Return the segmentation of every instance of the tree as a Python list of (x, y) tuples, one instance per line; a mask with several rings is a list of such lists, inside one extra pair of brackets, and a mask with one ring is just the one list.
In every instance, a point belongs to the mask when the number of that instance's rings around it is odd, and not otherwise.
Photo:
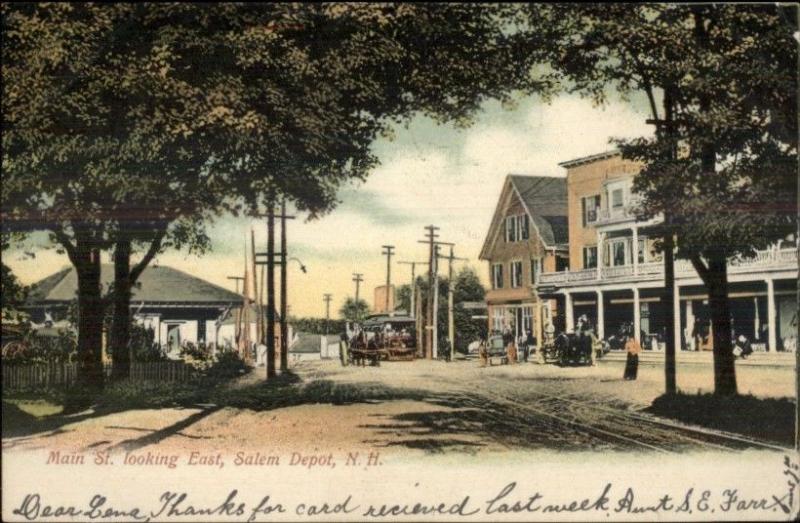
[(357, 301), (353, 298), (347, 298), (339, 312), (341, 318), (348, 321), (361, 321), (369, 314), (369, 306), (367, 302), (361, 299)]
[(486, 292), (476, 272), (472, 268), (466, 267), (460, 270), (456, 277), (454, 287), (454, 320), (456, 336), (455, 349), (466, 353), (468, 344), (475, 340), (487, 337), (488, 326), (485, 320), (473, 320), (471, 311), (464, 308), (463, 302), (484, 302)]
[[(415, 5), (183, 4), (3, 4), (4, 62), (3, 166), (8, 191), (3, 192), (4, 227), (50, 230), (78, 272), (80, 376), (84, 384), (101, 385), (99, 320), (106, 305), (100, 287), (100, 252), (114, 248), (115, 265), (113, 346), (124, 348), (131, 287), (155, 254), (183, 236), (177, 223), (190, 219), (191, 231), (219, 212), (259, 212), (284, 195), (313, 216), (335, 207), (337, 187), (346, 180), (365, 178), (375, 161), (368, 146), (394, 123), (421, 112), (465, 125), (483, 100), (492, 96), (507, 101), (514, 86), (547, 90), (516, 65), (531, 59), (508, 39), (500, 8), (470, 5)], [(130, 257), (137, 245), (145, 252), (140, 262), (131, 268)]]
[(637, 213), (641, 220), (664, 215), (662, 248), (675, 240), (675, 256), (690, 260), (708, 289), (714, 335), (715, 393), (736, 394), (728, 298), (727, 259), (736, 256), (747, 256), (794, 231), (796, 225), (797, 45), (792, 36), (797, 29), (796, 10), (785, 5), (584, 5), (580, 6), (550, 5), (525, 6), (523, 19), (535, 24), (535, 30), (519, 32), (535, 49), (550, 41), (552, 75), (564, 77), (568, 88), (603, 102), (611, 86), (624, 94), (637, 90), (647, 95), (657, 132), (655, 138), (618, 142), (624, 157), (643, 162), (644, 168), (635, 180), (634, 190), (643, 197)]
[(16, 276), (8, 266), (0, 262), (1, 277), (0, 284), (2, 288), (2, 293), (0, 293), (0, 299), (2, 302), (2, 316), (4, 319), (9, 318), (13, 318), (17, 316), (19, 307), (23, 305), (28, 291), (27, 287), (21, 284)]
[(410, 284), (402, 284), (397, 288), (396, 293), (396, 308), (406, 311), (409, 315), (413, 315), (415, 313), (411, 309), (411, 297), (413, 291)]

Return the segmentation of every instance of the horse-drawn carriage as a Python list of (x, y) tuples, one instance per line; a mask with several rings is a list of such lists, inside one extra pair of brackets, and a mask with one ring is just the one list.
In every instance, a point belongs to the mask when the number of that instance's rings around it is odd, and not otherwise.
[(592, 330), (584, 324), (580, 324), (574, 333), (560, 333), (554, 337), (550, 336), (545, 341), (542, 347), (542, 357), (545, 363), (557, 363), (563, 366), (570, 365), (593, 365), (597, 355), (606, 352), (603, 341), (597, 339)]
[(414, 327), (415, 322), (413, 318), (402, 316), (393, 316), (381, 315), (368, 318), (360, 325), (354, 325), (348, 328), (348, 358), (350, 363), (363, 366), (368, 363), (377, 366), (382, 361), (408, 361), (413, 360), (416, 354), (416, 339)]

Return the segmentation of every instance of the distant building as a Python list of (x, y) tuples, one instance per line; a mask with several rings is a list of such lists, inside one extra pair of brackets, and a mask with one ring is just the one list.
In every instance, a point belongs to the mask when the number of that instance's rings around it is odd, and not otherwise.
[(567, 184), (564, 178), (535, 176), (509, 175), (504, 181), (499, 200), (479, 257), (488, 262), (490, 286), (486, 296), (489, 331), (502, 331), (507, 325), (519, 337), (529, 330), (540, 340), (542, 327), (551, 321), (563, 324), (563, 319), (553, 300), (538, 298), (534, 287), (542, 274), (568, 270), (569, 266), (569, 242), (567, 212)]
[[(217, 322), (227, 311), (242, 304), (243, 296), (202, 279), (172, 268), (163, 266), (148, 266), (142, 273), (132, 292), (131, 308), (135, 320), (154, 331), (156, 343), (168, 350), (169, 356), (176, 357), (182, 343), (190, 342), (195, 344), (216, 342)], [(40, 325), (47, 318), (57, 321), (65, 319), (69, 307), (77, 298), (77, 278), (74, 268), (66, 268), (32, 285), (25, 307), (31, 316), (31, 321)], [(112, 265), (103, 265), (101, 269), (101, 285), (104, 290), (111, 288), (114, 273)]]
[(394, 285), (390, 285), (388, 288), (389, 299), (388, 304), (388, 310), (386, 305), (387, 291), (387, 286), (384, 285), (375, 287), (374, 292), (373, 313), (380, 314), (390, 311), (394, 311), (395, 306), (396, 290)]

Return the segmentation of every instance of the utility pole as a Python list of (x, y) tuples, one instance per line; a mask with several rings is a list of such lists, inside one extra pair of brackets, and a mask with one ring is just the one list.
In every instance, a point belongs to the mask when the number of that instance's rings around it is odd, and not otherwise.
[(327, 337), (329, 330), (329, 321), (330, 303), (332, 299), (332, 295), (327, 293), (323, 295), (323, 299), (325, 303), (326, 307), (326, 316), (325, 333)]
[(359, 299), (359, 294), (360, 284), (363, 280), (362, 276), (364, 275), (361, 273), (353, 273), (353, 277), (352, 281), (355, 282), (356, 287), (355, 288), (355, 298), (356, 304), (358, 303)]
[(274, 276), (274, 251), (275, 247), (274, 242), (274, 195), (269, 200), (269, 212), (267, 216), (267, 326), (267, 341), (266, 376), (268, 380), (276, 376), (275, 361), (275, 336), (274, 327), (275, 299)]
[(438, 248), (442, 245), (455, 245), (449, 242), (444, 242), (436, 240), (439, 235), (435, 232), (439, 227), (431, 225), (424, 228), (428, 230), (427, 239), (417, 241), (429, 245), (429, 298), (427, 302), (426, 348), (426, 355), (428, 359), (433, 359), (438, 351), (438, 341), (437, 337), (438, 333), (438, 265), (437, 260), (438, 256)]
[[(266, 256), (266, 261), (258, 262), (258, 264), (267, 264), (267, 336), (268, 377), (275, 375), (275, 344), (274, 339), (275, 335), (274, 322), (275, 302), (274, 295), (274, 265), (280, 265), (280, 291), (281, 295), (280, 308), (280, 369), (282, 373), (288, 371), (288, 305), (287, 248), (286, 219), (295, 219), (295, 216), (287, 215), (285, 197), (281, 200), (281, 212), (277, 214), (274, 208), (274, 203), (271, 203), (269, 212), (264, 215), (268, 220), (268, 247), (266, 253), (256, 253), (257, 256)], [(274, 244), (274, 218), (280, 218), (281, 224), (281, 244), (279, 253), (275, 253)], [(270, 364), (272, 368), (272, 374), (270, 374)]]
[[(674, 306), (677, 291), (675, 283), (674, 266), (674, 236), (672, 228), (671, 214), (668, 210), (663, 213), (663, 222), (665, 229), (662, 242), (664, 269), (664, 287), (662, 293), (666, 327), (665, 344), (665, 394), (673, 394), (677, 393), (676, 376), (676, 353), (681, 340), (675, 333), (675, 324), (680, 322), (680, 315), (676, 316)], [(675, 123), (673, 119), (673, 102), (670, 90), (665, 90), (663, 103), (664, 111), (664, 120), (659, 120), (657, 114), (653, 113), (653, 119), (647, 119), (646, 123), (655, 125), (657, 138), (659, 141), (667, 139), (669, 147), (667, 154), (669, 160), (675, 160), (677, 156), (677, 145), (675, 139)], [(638, 256), (638, 252), (634, 251), (634, 256)], [(638, 245), (633, 247), (638, 250)]]
[(439, 296), (438, 279), (438, 263), (440, 246), (437, 243), (434, 247), (434, 253), (433, 258), (434, 262), (433, 277), (433, 305), (432, 309), (433, 313), (432, 330), (432, 338), (433, 342), (432, 347), (432, 358), (438, 358), (438, 307)]
[(454, 297), (453, 266), (453, 261), (466, 261), (468, 258), (459, 258), (454, 256), (454, 247), (452, 244), (450, 247), (448, 259), (448, 337), (450, 345), (450, 360), (454, 361), (455, 349), (454, 309)]
[(244, 280), (244, 278), (243, 277), (235, 276), (227, 276), (227, 279), (234, 280), (235, 280), (235, 283), (236, 293), (239, 294), (239, 282)]
[(393, 316), (393, 310), (390, 310), (390, 301), (391, 275), (391, 258), (393, 254), (395, 247), (391, 245), (382, 245), (383, 250), (381, 254), (386, 255), (387, 259), (386, 287), (385, 300), (385, 310), (388, 315)]
[(420, 243), (428, 243), (429, 247), (428, 275), (429, 293), (426, 311), (426, 320), (425, 351), (426, 359), (433, 359), (432, 351), (433, 347), (433, 332), (434, 316), (431, 297), (431, 293), (433, 292), (435, 260), (434, 247), (435, 240), (439, 235), (435, 232), (440, 228), (433, 225), (425, 226), (427, 232), (427, 240), (420, 241)]
[(408, 313), (412, 318), (416, 317), (415, 299), (416, 293), (416, 273), (415, 268), (417, 264), (423, 265), (428, 263), (427, 262), (411, 261), (398, 261), (397, 264), (410, 265), (411, 267), (411, 288), (410, 286), (411, 293), (409, 309)]
[(287, 252), (287, 244), (286, 229), (287, 219), (295, 218), (286, 215), (286, 198), (283, 197), (281, 203), (281, 310), (280, 317), (281, 339), (280, 368), (282, 374), (288, 371), (288, 343), (287, 302), (288, 298), (287, 293), (287, 267), (288, 263)]
[(264, 330), (263, 302), (259, 298), (260, 294), (259, 279), (258, 281), (256, 258), (254, 230), (251, 227), (251, 248), (252, 274), (253, 298), (256, 305), (256, 312), (257, 316), (256, 321), (256, 345), (264, 342), (265, 335)]

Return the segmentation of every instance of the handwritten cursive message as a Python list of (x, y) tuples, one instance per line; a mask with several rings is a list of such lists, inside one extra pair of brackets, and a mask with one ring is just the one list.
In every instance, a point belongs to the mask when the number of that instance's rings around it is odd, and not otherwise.
[(705, 514), (710, 520), (727, 513), (745, 519), (768, 513), (775, 517), (790, 520), (797, 516), (797, 491), (800, 484), (800, 465), (787, 455), (783, 462), (783, 475), (787, 478), (785, 490), (764, 496), (755, 496), (733, 486), (717, 490), (692, 487), (680, 492), (640, 495), (634, 487), (607, 483), (586, 495), (553, 495), (533, 486), (510, 481), (489, 495), (472, 493), (457, 496), (451, 499), (387, 499), (384, 503), (366, 502), (356, 493), (349, 493), (337, 499), (318, 500), (310, 498), (306, 501), (287, 503), (269, 494), (246, 500), (237, 489), (231, 489), (225, 496), (213, 502), (187, 492), (164, 491), (147, 506), (126, 506), (121, 500), (104, 493), (90, 494), (84, 502), (73, 505), (51, 504), (42, 493), (31, 492), (24, 495), (12, 513), (26, 521), (69, 519), (92, 520), (163, 521), (191, 518), (205, 521), (214, 520), (244, 521), (249, 523), (279, 519), (324, 519), (331, 516), (343, 516), (349, 519), (376, 520), (413, 516), (427, 520), (448, 519), (506, 518), (510, 515), (538, 515), (550, 519), (557, 519), (558, 515), (579, 514), (585, 519), (612, 518), (616, 515), (644, 515), (649, 520), (665, 515)]

